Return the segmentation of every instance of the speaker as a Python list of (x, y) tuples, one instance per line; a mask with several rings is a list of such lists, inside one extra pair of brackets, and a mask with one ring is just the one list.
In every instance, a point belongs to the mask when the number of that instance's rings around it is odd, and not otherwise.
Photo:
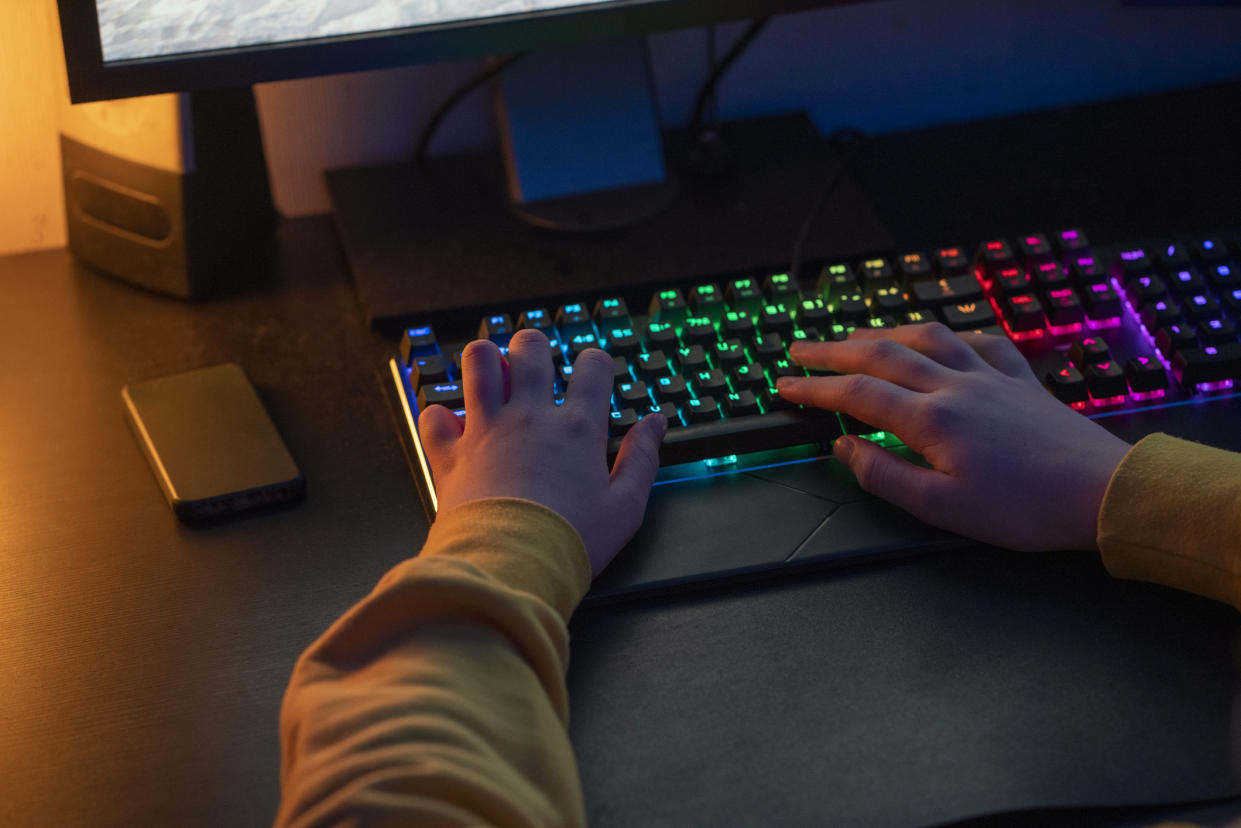
[(75, 106), (62, 121), (61, 148), (69, 249), (86, 266), (131, 284), (166, 295), (190, 299), (232, 292), (261, 277), (276, 223), (253, 93), (249, 87)]

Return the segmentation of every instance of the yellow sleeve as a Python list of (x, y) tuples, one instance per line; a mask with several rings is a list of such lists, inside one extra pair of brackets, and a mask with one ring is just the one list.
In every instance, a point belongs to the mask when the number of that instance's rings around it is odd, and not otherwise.
[(558, 514), (537, 504), (517, 499), (494, 499), (467, 503), (436, 518), (420, 556), (401, 563), (383, 577), (372, 593), (336, 621), (297, 661), (281, 712), (282, 798), (276, 826), (383, 825), (584, 825), (585, 819), (578, 772), (567, 733), (568, 618), (591, 583), (587, 554), (578, 533)]
[(1099, 517), (1098, 540), (1103, 562), (1112, 576), (1158, 583), (1222, 601), (1241, 610), (1241, 455), (1156, 433), (1136, 443), (1118, 467), (1105, 494)]

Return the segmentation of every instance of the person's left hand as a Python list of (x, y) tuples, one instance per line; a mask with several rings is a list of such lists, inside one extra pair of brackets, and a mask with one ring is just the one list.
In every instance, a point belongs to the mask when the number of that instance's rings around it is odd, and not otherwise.
[(430, 405), (420, 414), (419, 429), (434, 476), (440, 511), (486, 497), (520, 497), (540, 503), (561, 514), (577, 529), (587, 549), (593, 575), (597, 576), (638, 529), (659, 464), (658, 449), (668, 424), (662, 416), (645, 416), (626, 436), (610, 472), (606, 457), (613, 362), (604, 351), (589, 349), (578, 356), (562, 406), (554, 405), (554, 370), (547, 338), (537, 330), (522, 330), (512, 337), (507, 363), (495, 344), (484, 340), (469, 343), (462, 355), (466, 415), (464, 424), (444, 406)]

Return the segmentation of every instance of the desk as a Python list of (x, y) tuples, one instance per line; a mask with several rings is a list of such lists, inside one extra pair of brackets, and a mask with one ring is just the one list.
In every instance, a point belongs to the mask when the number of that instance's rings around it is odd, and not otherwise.
[[(390, 344), (364, 329), (329, 220), (318, 217), (282, 225), (271, 281), (245, 294), (190, 305), (154, 296), (81, 270), (63, 250), (0, 260), (0, 825), (261, 825), (270, 822), (278, 801), (277, 714), (288, 673), (301, 650), (391, 566), (417, 549), (427, 531), (382, 383)], [(1153, 802), (1241, 794), (1229, 768), (1228, 739), (1238, 682), (1231, 669), (1241, 621), (1231, 609), (1152, 586), (1111, 581), (1092, 555), (1017, 555), (980, 549), (582, 612), (573, 620), (572, 729), (594, 825), (907, 823), (971, 816), (979, 800), (996, 809), (1112, 802), (1106, 792), (1139, 786)], [(293, 508), (196, 528), (173, 520), (124, 420), (118, 391), (127, 383), (225, 361), (240, 362), (253, 378), (308, 479), (308, 499)], [(1188, 412), (1171, 423), (1189, 436), (1215, 436), (1238, 415), (1235, 407)], [(1057, 748), (1034, 748), (1050, 732)]]

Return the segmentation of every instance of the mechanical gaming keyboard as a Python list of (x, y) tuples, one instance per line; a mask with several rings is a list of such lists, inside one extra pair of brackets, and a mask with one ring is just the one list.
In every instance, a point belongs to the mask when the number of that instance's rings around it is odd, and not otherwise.
[(1241, 248), (1235, 240), (1213, 234), (1093, 248), (1081, 228), (984, 241), (971, 250), (959, 246), (824, 264), (805, 280), (777, 271), (712, 280), (693, 278), (639, 295), (575, 296), (524, 307), (497, 308), (463, 326), (436, 319), (406, 329), (390, 368), (405, 422), (411, 460), (429, 515), (435, 511), (434, 487), (415, 426), (424, 405), (442, 403), (464, 417), (459, 352), (472, 338), (490, 338), (504, 349), (515, 330), (531, 326), (546, 332), (557, 367), (557, 394), (563, 393), (577, 352), (597, 346), (613, 356), (615, 370), (609, 449), (614, 454), (625, 431), (650, 410), (662, 411), (671, 423), (660, 456), (662, 466), (644, 528), (591, 591), (602, 596), (744, 575), (807, 563), (948, 546), (961, 542), (865, 495), (830, 455), (830, 443), (843, 433), (858, 434), (904, 452), (896, 438), (843, 415), (789, 405), (773, 391), (777, 376), (805, 373), (788, 359), (787, 344), (798, 339), (843, 339), (857, 327), (885, 328), (937, 319), (957, 331), (978, 331), (1010, 337), (1055, 397), (1092, 418), (1234, 396), (1234, 384), (1241, 384)]

